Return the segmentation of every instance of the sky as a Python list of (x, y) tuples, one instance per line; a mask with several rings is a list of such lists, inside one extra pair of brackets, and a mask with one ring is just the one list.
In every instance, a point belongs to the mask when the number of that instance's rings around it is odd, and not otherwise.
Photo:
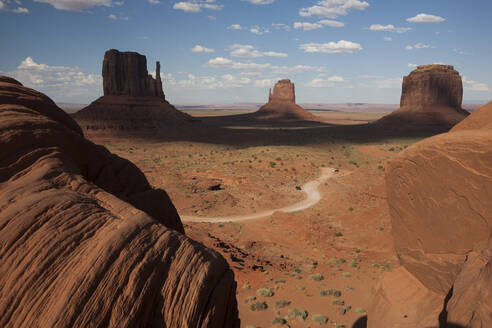
[(289, 77), (295, 84), (297, 101), (315, 103), (399, 103), (402, 77), (409, 74), (417, 65), (437, 63), (452, 65), (461, 73), (464, 89), (464, 103), (492, 101), (492, 19), (492, 0), (187, 0), (0, 0), (0, 74), (12, 76), (27, 86), (43, 92), (56, 101), (87, 104), (102, 95), (101, 65), (106, 50), (134, 51), (147, 56), (149, 73), (155, 73), (155, 61), (160, 60), (165, 95), (170, 102), (177, 105), (222, 104), (267, 101), (269, 88), (278, 80)]

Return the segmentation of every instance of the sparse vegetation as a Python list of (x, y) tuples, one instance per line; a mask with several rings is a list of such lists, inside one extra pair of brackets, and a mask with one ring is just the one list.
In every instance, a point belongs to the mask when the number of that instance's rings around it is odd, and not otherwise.
[(256, 291), (256, 292), (258, 296), (267, 297), (271, 297), (275, 294), (274, 293), (270, 288), (261, 288)]
[(253, 311), (259, 311), (266, 310), (268, 307), (266, 303), (267, 302), (263, 302), (257, 301), (251, 304), (250, 305), (250, 310)]
[(282, 325), (287, 323), (287, 321), (283, 318), (276, 317), (272, 322), (272, 324), (282, 324)]
[(329, 319), (325, 316), (320, 314), (316, 314), (312, 316), (313, 321), (314, 321), (320, 324), (325, 325), (327, 324)]
[(306, 311), (302, 309), (299, 309), (296, 308), (289, 310), (289, 314), (293, 316), (295, 318), (299, 320), (304, 320), (306, 319), (308, 315)]
[(317, 281), (321, 281), (325, 279), (324, 278), (323, 275), (322, 275), (318, 273), (314, 274), (313, 274), (309, 276), (309, 279)]
[(291, 303), (290, 301), (286, 300), (281, 300), (276, 302), (276, 307), (279, 308), (283, 308), (290, 305)]

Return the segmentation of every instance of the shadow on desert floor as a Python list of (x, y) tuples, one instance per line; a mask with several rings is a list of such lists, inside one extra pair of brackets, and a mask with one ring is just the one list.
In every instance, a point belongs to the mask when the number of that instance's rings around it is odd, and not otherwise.
[[(339, 125), (315, 122), (295, 122), (281, 123), (273, 125), (265, 123), (242, 121), (235, 122), (222, 117), (210, 119), (201, 117), (202, 122), (189, 123), (178, 126), (172, 126), (153, 131), (144, 135), (137, 131), (120, 130), (117, 134), (111, 133), (108, 138), (118, 137), (124, 139), (141, 140), (147, 142), (155, 142), (180, 141), (205, 143), (243, 147), (275, 145), (284, 145), (301, 146), (345, 142), (365, 144), (370, 143), (376, 143), (390, 139), (422, 139), (445, 131), (422, 132), (418, 131), (399, 130), (384, 128), (376, 124), (346, 125)], [(93, 134), (99, 138), (105, 138), (104, 133)]]

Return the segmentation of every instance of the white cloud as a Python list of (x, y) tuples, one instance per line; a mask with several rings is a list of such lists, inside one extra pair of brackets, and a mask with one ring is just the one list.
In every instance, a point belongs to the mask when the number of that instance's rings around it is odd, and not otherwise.
[(409, 63), (408, 66), (410, 68), (415, 68), (419, 66), (418, 64)]
[(12, 10), (15, 13), (24, 14), (28, 14), (29, 12), (30, 11), (26, 8), (22, 7), (18, 7)]
[(305, 22), (294, 22), (293, 26), (295, 30), (296, 29), (301, 29), (305, 31), (307, 31), (319, 29), (323, 28), (324, 26), (337, 27), (343, 27), (344, 23), (333, 20), (322, 20), (320, 21), (315, 23)]
[(319, 43), (312, 43), (302, 44), (298, 47), (305, 52), (310, 53), (324, 53), (328, 54), (349, 53), (353, 53), (357, 51), (360, 51), (364, 48), (358, 43), (353, 42), (344, 40), (341, 40), (337, 42)]
[(288, 57), (288, 54), (280, 52), (268, 51), (267, 52), (263, 52), (263, 56), (264, 55), (268, 57), (281, 57), (283, 58)]
[(330, 76), (332, 77), (324, 78), (318, 77), (307, 83), (307, 86), (316, 88), (333, 87), (337, 83), (345, 82), (345, 78), (338, 76)]
[(365, 10), (369, 5), (369, 3), (365, 1), (353, 0), (321, 0), (323, 1), (318, 1), (316, 5), (306, 8), (301, 8), (299, 11), (300, 16), (306, 17), (317, 16), (331, 18), (338, 18), (336, 17), (347, 15), (350, 10)]
[(151, 4), (158, 4), (161, 2), (158, 0), (149, 0), (147, 1)]
[(93, 98), (102, 93), (102, 77), (98, 74), (87, 74), (77, 67), (55, 66), (50, 66), (46, 64), (40, 64), (36, 62), (30, 57), (26, 57), (20, 64), (15, 71), (5, 73), (18, 80), (25, 85), (44, 92), (58, 100), (65, 101), (73, 101), (82, 98)]
[(260, 64), (252, 62), (236, 62), (224, 57), (218, 57), (209, 60), (207, 64), (212, 67), (219, 68), (227, 68), (237, 70), (260, 70), (268, 68), (272, 65), (268, 63), (264, 64)]
[(117, 15), (113, 14), (109, 14), (108, 17), (109, 18), (113, 20), (121, 20), (128, 21), (129, 19), (128, 17), (122, 16), (118, 17)]
[(50, 4), (57, 9), (71, 11), (81, 11), (90, 8), (98, 6), (103, 6), (110, 7), (112, 3), (111, 4), (111, 0), (78, 0), (74, 1), (66, 0), (34, 0), (35, 2), (46, 3)]
[(277, 74), (287, 75), (292, 74), (297, 74), (307, 72), (322, 72), (326, 70), (324, 67), (317, 66), (303, 65), (296, 65), (294, 66), (273, 66), (271, 67), (272, 71), (272, 73)]
[(439, 23), (445, 21), (445, 19), (444, 18), (439, 16), (422, 13), (410, 18), (407, 18), (406, 21), (414, 23)]
[(191, 51), (197, 53), (210, 53), (214, 52), (214, 49), (209, 48), (199, 45), (195, 45), (192, 49), (191, 47)]
[(404, 48), (407, 50), (422, 49), (430, 49), (430, 48), (434, 49), (437, 47), (431, 45), (420, 43), (418, 43), (414, 45), (408, 45)]
[(265, 55), (264, 54), (256, 49), (251, 45), (245, 45), (235, 44), (230, 46), (231, 52), (230, 51), (230, 56), (234, 57), (247, 58), (257, 58), (262, 57)]
[(273, 65), (269, 63), (265, 63), (261, 64), (253, 62), (237, 62), (227, 58), (221, 57), (217, 57), (212, 59), (207, 62), (207, 66), (217, 68), (237, 70), (246, 71), (250, 71), (248, 72), (241, 73), (241, 75), (250, 76), (262, 76), (258, 71), (263, 71), (268, 70), (270, 73), (277, 74), (287, 75), (292, 74), (302, 73), (310, 71), (317, 72), (321, 72), (326, 69), (323, 67), (305, 65), (285, 66), (281, 66)]
[(393, 40), (392, 37), (384, 37), (383, 40), (386, 41), (392, 41)]
[(257, 25), (250, 27), (250, 32), (257, 35), (262, 35), (270, 32), (269, 29), (261, 27)]
[(373, 31), (383, 31), (390, 32), (403, 33), (412, 30), (412, 28), (408, 27), (395, 27), (395, 26), (391, 24), (387, 25), (376, 24), (372, 24), (369, 28), (365, 28)]
[(183, 10), (185, 12), (190, 13), (194, 13), (201, 12), (202, 8), (206, 9), (217, 10), (221, 10), (223, 9), (223, 5), (216, 4), (214, 0), (191, 0), (189, 1), (184, 1), (178, 2), (173, 5), (173, 9), (179, 10)]
[(474, 91), (489, 91), (489, 88), (487, 84), (478, 82), (471, 80), (469, 80), (465, 77), (463, 77), (463, 81), (464, 87), (465, 90)]
[(270, 4), (276, 1), (277, 0), (242, 0), (240, 1), (249, 2), (256, 5), (261, 5)]
[(295, 30), (296, 29), (301, 29), (307, 31), (324, 28), (322, 27), (324, 26), (318, 23), (302, 22), (294, 22), (293, 26)]
[(331, 27), (344, 27), (344, 23), (338, 21), (332, 20), (323, 20), (319, 21), (320, 24)]
[(246, 86), (252, 83), (251, 79), (244, 77), (240, 77), (230, 74), (226, 74), (219, 76), (196, 76), (192, 74), (187, 74), (186, 79), (177, 80), (173, 78), (169, 84), (171, 85), (175, 85), (181, 88), (188, 88), (203, 90), (212, 90), (224, 88), (238, 88)]
[(233, 24), (228, 27), (227, 28), (227, 29), (234, 30), (240, 30), (245, 29), (245, 28), (238, 24)]
[(291, 30), (290, 26), (282, 23), (272, 23), (272, 26), (276, 29), (282, 29), (286, 31), (290, 31)]
[(255, 80), (254, 85), (256, 87), (271, 87), (278, 79), (264, 79), (260, 80)]

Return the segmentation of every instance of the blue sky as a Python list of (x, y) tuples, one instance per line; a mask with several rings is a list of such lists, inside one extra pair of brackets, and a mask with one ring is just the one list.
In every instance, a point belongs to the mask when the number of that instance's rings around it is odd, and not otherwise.
[(492, 23), (490, 19), (492, 1), (476, 0), (245, 0), (36, 0), (0, 0), (0, 73), (15, 77), (28, 86), (44, 92), (55, 100), (64, 102), (87, 103), (102, 95), (101, 67), (104, 51), (113, 48), (123, 51), (136, 51), (147, 56), (149, 72), (153, 72), (156, 59), (161, 61), (165, 95), (173, 104), (222, 104), (240, 102), (265, 102), (268, 96), (268, 90), (278, 79), (289, 78), (295, 82), (298, 102), (315, 102), (332, 103), (347, 102), (398, 103), (401, 91), (401, 78), (420, 64), (441, 63), (454, 65), (464, 79), (464, 101), (492, 100)]

